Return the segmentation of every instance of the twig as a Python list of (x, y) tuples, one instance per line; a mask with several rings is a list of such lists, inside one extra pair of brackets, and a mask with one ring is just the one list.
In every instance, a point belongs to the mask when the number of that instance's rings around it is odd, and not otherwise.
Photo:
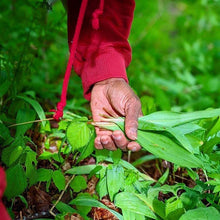
[(20, 213), (20, 220), (23, 220), (22, 211), (20, 211), (19, 215)]
[(13, 127), (21, 125), (33, 123), (38, 122), (46, 121), (55, 120), (52, 118), (46, 118), (48, 119), (37, 120), (24, 122), (10, 125), (7, 127)]
[(50, 210), (49, 211), (50, 214), (55, 217), (56, 216), (53, 211), (53, 210), (61, 199), (66, 190), (73, 179), (74, 179), (75, 175), (73, 175), (67, 183), (64, 189), (61, 193), (58, 199), (54, 204)]

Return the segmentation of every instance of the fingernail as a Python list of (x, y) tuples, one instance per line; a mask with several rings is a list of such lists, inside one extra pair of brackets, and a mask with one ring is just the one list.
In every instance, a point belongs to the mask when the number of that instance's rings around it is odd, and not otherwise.
[(107, 143), (108, 145), (108, 140), (106, 139), (102, 139), (102, 143), (106, 145)]
[(112, 134), (113, 139), (117, 140), (121, 140), (122, 136), (121, 138), (121, 135), (115, 135), (117, 136), (113, 135)]
[(101, 143), (100, 138), (95, 140), (95, 144), (96, 144), (100, 145)]
[(134, 147), (130, 150), (133, 152), (137, 151), (137, 149), (138, 148)]
[(134, 140), (137, 139), (137, 130), (135, 128), (131, 128), (129, 131), (130, 134), (130, 138)]

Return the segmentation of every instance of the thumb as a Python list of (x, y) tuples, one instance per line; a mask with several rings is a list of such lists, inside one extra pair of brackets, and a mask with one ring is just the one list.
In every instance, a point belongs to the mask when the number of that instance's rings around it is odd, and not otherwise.
[(132, 140), (136, 140), (137, 138), (138, 119), (138, 118), (141, 114), (141, 104), (138, 98), (134, 97), (133, 97), (127, 101), (125, 108), (125, 132), (128, 138)]

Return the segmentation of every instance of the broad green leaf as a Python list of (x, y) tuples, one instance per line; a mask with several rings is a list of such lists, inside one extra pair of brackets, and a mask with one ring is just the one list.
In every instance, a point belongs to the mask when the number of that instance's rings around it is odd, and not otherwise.
[(145, 149), (151, 153), (163, 159), (174, 163), (179, 165), (183, 167), (191, 167), (189, 168), (203, 167), (203, 165), (202, 161), (197, 158), (197, 157), (186, 150), (174, 142), (172, 141), (167, 137), (161, 134), (144, 131), (138, 131), (138, 143)]
[(6, 196), (8, 200), (23, 193), (27, 186), (27, 180), (24, 169), (23, 168), (20, 164), (18, 164), (6, 170), (7, 186), (6, 190), (4, 195)]
[(126, 209), (122, 210), (123, 218), (126, 220), (144, 220), (147, 218), (143, 215), (132, 212), (128, 210), (124, 210)]
[(11, 83), (11, 81), (7, 80), (5, 80), (2, 84), (1, 82), (0, 91), (0, 98), (7, 92), (9, 87), (10, 87)]
[(52, 153), (48, 151), (44, 151), (38, 158), (40, 160), (44, 160), (53, 159), (58, 162), (62, 163), (64, 160), (62, 156), (58, 153)]
[(220, 182), (219, 185), (215, 186), (215, 189), (214, 187), (213, 193), (216, 193), (220, 192)]
[(69, 122), (64, 120), (61, 120), (59, 123), (59, 125), (58, 130), (62, 130), (66, 131), (67, 128), (69, 124)]
[(6, 141), (10, 140), (8, 141), (11, 141), (7, 143), (9, 143), (14, 139), (11, 137), (9, 129), (2, 123), (1, 122), (0, 120), (0, 147), (4, 146), (3, 145), (1, 142), (1, 138), (2, 139)]
[(9, 166), (13, 164), (21, 155), (23, 152), (23, 148), (20, 146), (18, 146), (14, 148), (9, 157)]
[(74, 205), (80, 206), (95, 207), (103, 208), (109, 211), (114, 215), (120, 220), (123, 220), (123, 217), (117, 212), (109, 208), (102, 203), (95, 199), (90, 196), (91, 195), (85, 194), (79, 194), (76, 198), (69, 203), (69, 204)]
[(95, 132), (94, 129), (91, 135), (90, 139), (87, 145), (83, 147), (82, 151), (81, 152), (80, 156), (77, 160), (77, 163), (84, 159), (90, 155), (91, 155), (94, 150), (94, 144), (95, 136)]
[(64, 213), (78, 213), (77, 210), (76, 210), (70, 206), (65, 203), (64, 203), (60, 201), (60, 202), (57, 203), (56, 208), (59, 212)]
[(97, 165), (83, 165), (85, 166), (80, 166), (74, 167), (66, 171), (67, 174), (73, 174), (71, 175), (77, 174), (75, 175), (89, 174), (92, 170), (96, 168)]
[(49, 169), (39, 168), (37, 171), (37, 181), (47, 182), (51, 180), (53, 172), (53, 170)]
[(148, 131), (158, 131), (167, 132), (163, 134), (166, 135), (166, 133), (168, 133), (176, 139), (181, 145), (183, 147), (192, 153), (195, 152), (195, 145), (191, 144), (190, 140), (184, 135), (186, 135), (196, 131), (197, 130), (202, 130), (204, 134), (204, 129), (197, 125), (192, 123), (183, 124), (175, 127), (171, 127), (150, 122), (146, 121), (143, 121), (142, 118), (139, 118), (139, 123), (138, 128), (139, 130)]
[(141, 103), (142, 111), (144, 115), (146, 115), (156, 111), (156, 106), (153, 98), (149, 96), (142, 96), (140, 99)]
[(64, 189), (65, 188), (65, 184), (66, 184), (65, 178), (63, 174), (60, 170), (55, 170), (52, 175), (52, 178), (55, 185), (58, 189), (60, 191)]
[(35, 100), (25, 96), (20, 95), (18, 96), (17, 97), (17, 98), (22, 99), (28, 103), (34, 108), (40, 119), (41, 121), (42, 119), (42, 125), (45, 126), (46, 122), (44, 121), (46, 118), (45, 114), (40, 104)]
[(41, 169), (37, 169), (37, 171), (31, 179), (31, 185), (32, 185), (38, 182), (46, 182), (46, 190), (48, 193), (49, 189), (50, 186), (53, 173), (53, 170), (49, 169), (39, 168)]
[(220, 218), (220, 214), (218, 210), (213, 207), (209, 207), (203, 208), (201, 207), (199, 208), (187, 211), (186, 213), (181, 216), (179, 220), (187, 220), (191, 219), (200, 220), (219, 220)]
[(126, 161), (121, 159), (119, 163), (121, 165), (125, 168), (129, 170), (129, 169), (138, 173), (140, 177), (144, 179), (145, 180), (150, 181), (154, 181), (152, 182), (156, 181), (148, 175), (143, 173), (142, 173), (130, 163)]
[(188, 168), (186, 169), (188, 174), (190, 178), (194, 180), (194, 181), (199, 178), (199, 177), (196, 171), (194, 171), (190, 168)]
[(80, 191), (85, 189), (87, 188), (87, 184), (85, 178), (82, 176), (77, 176), (71, 181), (70, 186), (74, 191), (75, 192), (80, 192)]
[[(127, 220), (136, 220), (135, 215), (137, 214), (126, 209), (122, 209), (123, 218)], [(145, 220), (145, 217), (144, 218)]]
[(21, 195), (18, 196), (25, 205), (26, 208), (28, 208), (28, 203), (25, 197)]
[(150, 208), (150, 210), (151, 210), (158, 215), (163, 219), (165, 219), (165, 205), (163, 201), (158, 200), (158, 196), (159, 192), (161, 189), (161, 187), (157, 188), (149, 188), (148, 193), (147, 191), (147, 196), (143, 195), (145, 194), (136, 194), (136, 195), (140, 200), (144, 202), (144, 204)]
[(117, 150), (113, 151), (110, 152), (110, 156), (113, 160), (114, 164), (118, 164), (122, 156), (122, 151), (118, 148)]
[(107, 180), (106, 176), (101, 179), (99, 181), (96, 186), (96, 190), (99, 195), (100, 199), (101, 199), (106, 195), (107, 195), (108, 192), (107, 187)]
[(37, 169), (36, 168), (37, 162), (37, 158), (36, 160), (37, 153), (35, 152), (30, 149), (26, 154), (25, 165), (26, 169), (26, 173), (27, 177), (29, 177), (33, 174), (33, 170)]
[(180, 217), (184, 212), (184, 208), (182, 203), (180, 199), (176, 199), (175, 197), (171, 197), (170, 199), (166, 200), (165, 213), (167, 217), (167, 219), (171, 220), (175, 220), (180, 218)]
[[(106, 160), (110, 158), (110, 151), (106, 149), (101, 149), (103, 150), (95, 150), (95, 155), (97, 163), (99, 163)], [(111, 160), (112, 162), (114, 161), (112, 160)]]
[(154, 155), (150, 154), (151, 155), (146, 155), (140, 158), (139, 158), (132, 163), (132, 165), (136, 167), (146, 162), (157, 159), (158, 157)]
[(164, 184), (166, 181), (168, 177), (169, 173), (169, 168), (167, 168), (163, 175), (159, 178), (158, 182), (162, 184)]
[(193, 209), (197, 206), (200, 200), (199, 193), (193, 190), (188, 190), (188, 191), (181, 194), (180, 199), (182, 202), (184, 206), (184, 207), (186, 210)]
[(115, 196), (115, 205), (120, 208), (121, 208), (123, 213), (123, 210), (127, 211), (138, 214), (146, 216), (151, 218), (156, 219), (156, 216), (151, 210), (143, 201), (138, 198), (136, 194), (127, 192), (121, 192)]
[(202, 147), (201, 148), (202, 151), (206, 153), (210, 153), (213, 149), (213, 148), (216, 144), (220, 143), (220, 119), (219, 117), (216, 123), (215, 123), (209, 131), (207, 135), (206, 136), (206, 141)]
[(113, 165), (109, 165), (107, 169), (107, 188), (109, 193), (110, 199), (112, 202), (114, 198), (114, 197), (119, 191), (122, 187), (123, 189), (124, 181), (124, 170), (121, 165), (116, 165), (118, 166)]
[(9, 166), (9, 159), (11, 155), (11, 154), (17, 146), (25, 147), (24, 139), (23, 138), (19, 136), (20, 137), (16, 137), (12, 143), (11, 142), (10, 146), (6, 147), (2, 150), (1, 156), (1, 160), (8, 166)]
[(88, 177), (88, 179), (89, 179), (100, 171), (100, 170), (104, 167), (100, 165), (99, 167), (99, 165), (95, 167), (90, 173)]
[(28, 122), (27, 124), (19, 125), (16, 126), (16, 136), (23, 136), (28, 129), (31, 128), (31, 127), (33, 123), (29, 123), (30, 121), (34, 121), (35, 119), (36, 114), (35, 111), (29, 108), (25, 108), (27, 109), (19, 109), (19, 110), (16, 117), (16, 122), (17, 124), (22, 123)]
[(69, 142), (72, 147), (73, 151), (80, 148), (85, 146), (89, 142), (91, 135), (91, 131), (86, 122), (72, 121), (72, 123), (68, 126), (67, 131), (67, 138)]
[(211, 118), (216, 117), (220, 115), (220, 108), (216, 109), (212, 109), (187, 113), (179, 113), (164, 111), (159, 112), (155, 112), (149, 115), (139, 118), (139, 121), (148, 122), (165, 126), (173, 127), (176, 126), (186, 123), (206, 118)]

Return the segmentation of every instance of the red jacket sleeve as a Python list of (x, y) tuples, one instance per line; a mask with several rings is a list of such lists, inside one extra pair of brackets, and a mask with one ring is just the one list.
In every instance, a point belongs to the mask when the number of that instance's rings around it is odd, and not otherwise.
[[(84, 91), (84, 97), (89, 100), (92, 87), (96, 82), (111, 78), (124, 78), (128, 83), (126, 72), (126, 68), (129, 64), (131, 60), (131, 50), (128, 39), (133, 18), (133, 13), (135, 5), (134, 0), (105, 0), (103, 12), (99, 17), (99, 30), (94, 30), (92, 26), (92, 14), (99, 6), (99, 0), (89, 0), (86, 11), (78, 43), (76, 55), (73, 66), (76, 73), (81, 77)], [(70, 46), (73, 37), (78, 16), (81, 0), (68, 0), (68, 40)]]
[(5, 175), (4, 171), (0, 166), (0, 219), (9, 220), (11, 219), (8, 214), (5, 207), (4, 206), (2, 202), (2, 199), (3, 195), (6, 185)]

